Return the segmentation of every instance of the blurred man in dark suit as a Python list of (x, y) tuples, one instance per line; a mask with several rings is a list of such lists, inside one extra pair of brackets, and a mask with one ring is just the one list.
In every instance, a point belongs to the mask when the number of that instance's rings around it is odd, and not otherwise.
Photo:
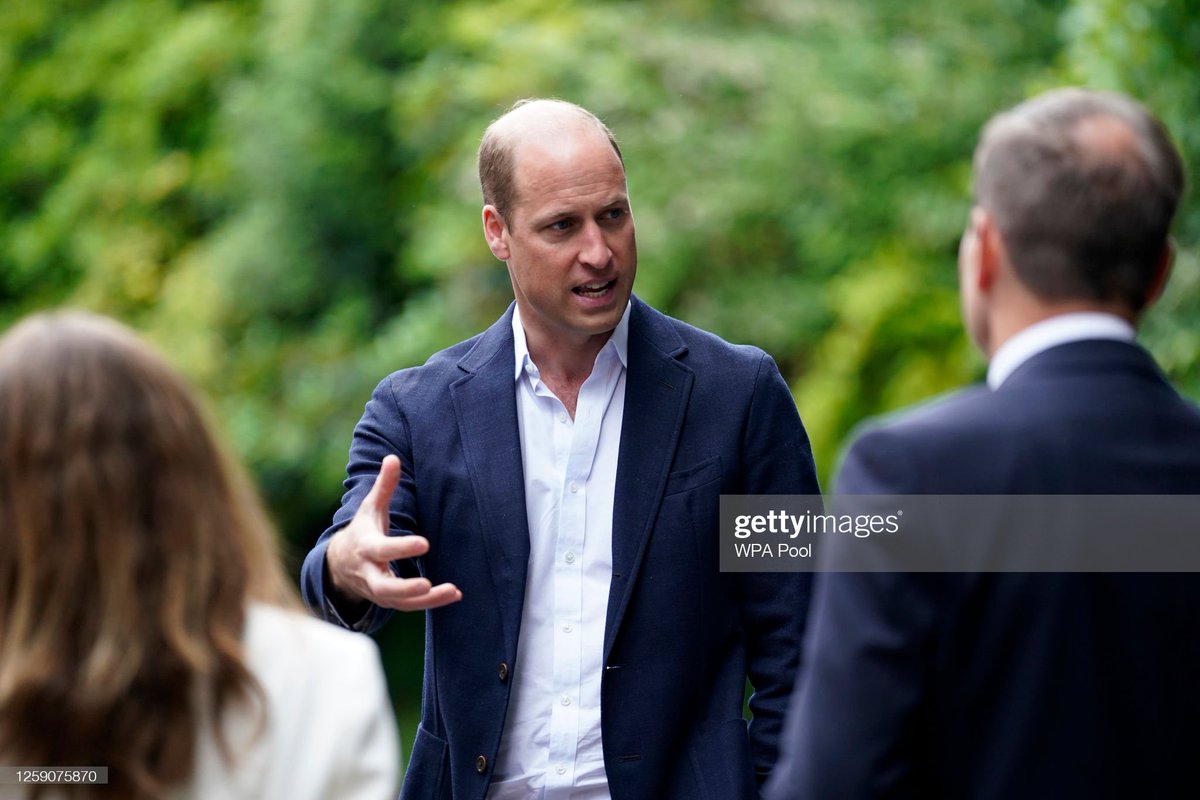
[[(818, 577), (800, 677), (768, 796), (772, 798), (1167, 798), (1200, 796), (1200, 576), (1186, 574), (862, 573), (830, 573)], [(861, 432), (847, 453), (837, 486), (839, 494), (984, 495), (1194, 494), (1200, 487), (1200, 413), (1167, 383), (1149, 354), (1134, 342), (1134, 326), (1164, 285), (1173, 253), (1168, 231), (1184, 186), (1181, 159), (1162, 126), (1139, 105), (1122, 96), (1066, 88), (1042, 95), (992, 119), (975, 152), (975, 201), (960, 249), (959, 268), (965, 328), (989, 359), (988, 382)]]

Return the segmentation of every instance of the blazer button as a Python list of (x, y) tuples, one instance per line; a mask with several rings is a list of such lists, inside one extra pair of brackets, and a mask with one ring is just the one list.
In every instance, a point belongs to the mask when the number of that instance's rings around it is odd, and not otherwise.
[(500, 662), (498, 669), (498, 677), (501, 682), (505, 682), (507, 680), (509, 673), (509, 668), (507, 662)]
[(477, 773), (481, 775), (485, 773), (487, 769), (487, 760), (485, 756), (481, 754), (476, 757), (475, 762), (475, 768)]

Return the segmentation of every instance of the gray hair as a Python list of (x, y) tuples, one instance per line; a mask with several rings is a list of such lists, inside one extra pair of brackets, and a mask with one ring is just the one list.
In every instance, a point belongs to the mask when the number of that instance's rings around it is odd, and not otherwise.
[(1135, 313), (1144, 307), (1167, 242), (1169, 229), (1185, 186), (1182, 160), (1163, 125), (1137, 102), (1118, 94), (1071, 88), (1050, 91), (993, 117), (985, 127), (974, 155), (975, 201), (994, 217), (1019, 280), (1046, 301), (1081, 300), (1126, 303)]

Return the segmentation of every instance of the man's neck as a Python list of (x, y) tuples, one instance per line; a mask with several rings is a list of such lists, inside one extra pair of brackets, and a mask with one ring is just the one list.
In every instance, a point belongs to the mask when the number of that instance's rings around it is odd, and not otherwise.
[(517, 316), (530, 360), (536, 365), (540, 380), (563, 404), (570, 416), (574, 419), (580, 389), (591, 374), (599, 353), (612, 336), (612, 331), (591, 335), (574, 335), (566, 331), (546, 331), (531, 323), (530, 316), (519, 313), (519, 308)]
[(1068, 301), (1058, 303), (1030, 302), (1022, 304), (1005, 313), (994, 316), (990, 335), (985, 354), (990, 361), (1006, 342), (1027, 329), (1047, 320), (1068, 314), (1083, 313), (1099, 313), (1119, 317), (1136, 328), (1137, 316), (1124, 303), (1100, 303), (1085, 301)]
[(995, 390), (1020, 366), (1040, 353), (1058, 345), (1084, 340), (1107, 339), (1122, 341), (1132, 341), (1135, 336), (1135, 330), (1126, 318), (1109, 313), (1090, 310), (1067, 313), (1051, 316), (1025, 328), (1005, 341), (990, 360), (986, 383)]
[(537, 331), (526, 325), (525, 329), (527, 345), (530, 357), (537, 366), (542, 379), (553, 391), (557, 385), (573, 386), (576, 391), (591, 374), (597, 355), (611, 336), (611, 331), (588, 337), (550, 336)]

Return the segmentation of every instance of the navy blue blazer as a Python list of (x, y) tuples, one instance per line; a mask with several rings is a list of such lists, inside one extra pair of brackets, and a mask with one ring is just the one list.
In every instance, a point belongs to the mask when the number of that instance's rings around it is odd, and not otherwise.
[[(960, 798), (971, 800), (1093, 798), (1200, 798), (1200, 576), (1184, 574), (889, 574), (824, 574), (817, 577), (801, 676), (768, 796), (773, 799)], [(865, 431), (848, 451), (836, 491), (850, 494), (1200, 494), (1200, 413), (1173, 390), (1146, 352), (1132, 343), (1088, 340), (1054, 347), (1023, 364), (995, 392), (979, 386)]]
[[(770, 357), (756, 347), (736, 346), (657, 312), (634, 297), (630, 320), (625, 405), (613, 515), (613, 570), (604, 642), (602, 725), (605, 766), (613, 798), (752, 799), (776, 760), (778, 737), (797, 667), (811, 578), (802, 574), (720, 574), (718, 567), (718, 502), (720, 493), (819, 493), (809, 443), (787, 386)], [(301, 589), (310, 608), (326, 617), (323, 566), (328, 537), (352, 518), (387, 453), (399, 455), (404, 472), (390, 509), (393, 534), (421, 533), (432, 543), (419, 568), (434, 584), (450, 580), (463, 591), (462, 602), (427, 612), (422, 713), (401, 797), (483, 799), (493, 768), (507, 707), (520, 627), (529, 549), (514, 383), (514, 350), (510, 311), (481, 335), (436, 354), (420, 367), (398, 371), (379, 384), (354, 433), (342, 506), (304, 563)], [(754, 686), (749, 727), (742, 717), (746, 677)], [(391, 612), (373, 607), (367, 629), (379, 627)]]

